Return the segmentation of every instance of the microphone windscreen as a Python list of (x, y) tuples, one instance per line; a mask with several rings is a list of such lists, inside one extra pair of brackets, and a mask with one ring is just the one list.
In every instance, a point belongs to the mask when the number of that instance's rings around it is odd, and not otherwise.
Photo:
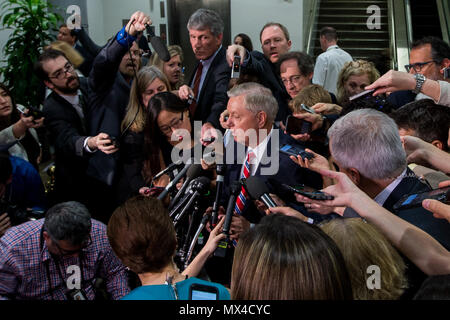
[(155, 36), (150, 38), (150, 41), (153, 48), (156, 52), (158, 54), (159, 58), (165, 62), (167, 62), (171, 59), (170, 54), (165, 43), (164, 43), (160, 37)]
[(270, 192), (265, 182), (262, 178), (254, 176), (252, 176), (247, 179), (246, 179), (245, 183), (246, 189), (252, 199), (257, 200), (258, 200), (265, 194), (269, 194)]
[(200, 176), (203, 170), (201, 165), (199, 164), (195, 164), (191, 166), (190, 167), (187, 172), (187, 178), (194, 179)]

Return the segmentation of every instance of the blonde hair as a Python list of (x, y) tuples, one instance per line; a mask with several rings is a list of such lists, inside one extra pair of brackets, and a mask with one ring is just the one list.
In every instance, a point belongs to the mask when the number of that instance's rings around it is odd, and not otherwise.
[(70, 45), (67, 43), (63, 41), (56, 41), (52, 43), (45, 49), (51, 49), (60, 51), (64, 53), (68, 60), (74, 67), (76, 69), (80, 67), (83, 63), (84, 59), (80, 53)]
[[(155, 66), (162, 72), (164, 72), (164, 61), (160, 59), (159, 55), (155, 52), (154, 52), (150, 58), (148, 63), (147, 66)], [(168, 46), (168, 51), (170, 55), (171, 58), (178, 55), (180, 58), (181, 63), (182, 63), (184, 59), (183, 52), (181, 47), (177, 45), (170, 45), (172, 46)], [(179, 80), (175, 87), (170, 86), (170, 90), (176, 90), (180, 88), (184, 83), (184, 76), (182, 72)]]
[(320, 85), (309, 85), (301, 90), (293, 100), (289, 103), (289, 107), (293, 113), (304, 113), (300, 105), (304, 104), (309, 107), (311, 107), (318, 103), (332, 103), (331, 95)]
[(352, 299), (351, 284), (343, 257), (335, 243), (318, 227), (309, 225), (296, 218), (275, 214), (263, 218), (259, 224), (244, 234), (240, 239), (236, 249), (232, 268), (231, 289), (231, 299), (236, 300), (337, 300)]
[(370, 62), (363, 60), (357, 60), (355, 61), (347, 62), (344, 66), (340, 72), (338, 79), (337, 86), (337, 96), (338, 102), (342, 104), (346, 99), (346, 94), (344, 85), (348, 80), (352, 76), (359, 76), (367, 74), (369, 79), (370, 83), (371, 84), (380, 78), (380, 74), (372, 62)]
[[(351, 280), (354, 298), (356, 300), (392, 300), (400, 298), (407, 286), (407, 280), (405, 274), (406, 267), (404, 261), (396, 250), (377, 228), (358, 218), (350, 219), (334, 219), (320, 226), (322, 229), (336, 243), (343, 255)], [(367, 270), (369, 266), (378, 266), (381, 270), (381, 288), (378, 290), (370, 290), (367, 286)]]
[(169, 90), (170, 86), (166, 76), (157, 68), (154, 66), (146, 66), (139, 71), (137, 75), (137, 80), (134, 80), (130, 91), (130, 96), (125, 117), (121, 125), (121, 130), (124, 131), (131, 124), (130, 129), (135, 132), (140, 132), (144, 130), (147, 114), (147, 106), (143, 106), (142, 95), (150, 84), (156, 79), (161, 80), (166, 86), (167, 90)]

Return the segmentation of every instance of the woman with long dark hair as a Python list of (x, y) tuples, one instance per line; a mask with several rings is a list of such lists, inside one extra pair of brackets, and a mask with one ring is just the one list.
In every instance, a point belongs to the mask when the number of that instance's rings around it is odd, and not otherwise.
[(8, 87), (2, 83), (0, 83), (0, 145), (5, 146), (10, 145), (12, 146), (8, 149), (9, 154), (23, 159), (30, 162), (37, 170), (40, 162), (41, 151), (41, 147), (36, 130), (34, 129), (42, 127), (45, 118), (35, 119), (31, 116), (27, 116), (19, 112)]

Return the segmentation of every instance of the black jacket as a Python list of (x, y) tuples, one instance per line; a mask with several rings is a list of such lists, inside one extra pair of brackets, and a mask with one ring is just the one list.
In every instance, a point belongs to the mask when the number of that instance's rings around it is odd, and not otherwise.
[[(127, 49), (121, 46), (114, 38), (98, 55), (95, 60), (89, 79), (89, 85), (91, 92), (89, 100), (89, 118), (90, 135), (95, 136), (101, 133), (105, 133), (112, 137), (120, 138), (121, 134), (121, 123), (124, 118), (129, 99), (130, 91), (131, 86), (123, 77), (119, 71), (119, 66), (123, 57), (126, 53)], [(118, 157), (118, 154), (108, 155), (98, 152), (91, 158), (88, 173), (91, 176), (105, 184), (111, 186), (114, 182)]]
[[(82, 201), (85, 199), (83, 190), (85, 190), (87, 165), (90, 154), (85, 152), (83, 144), (88, 135), (87, 132), (86, 122), (82, 120), (71, 104), (66, 100), (56, 93), (52, 92), (45, 101), (43, 110), (45, 117), (45, 125), (49, 133), (51, 143), (55, 149), (55, 154), (56, 178), (55, 185), (58, 201), (66, 201), (73, 200)], [(88, 95), (88, 88), (86, 79), (80, 78), (80, 89), (82, 94), (80, 98), (84, 107), (84, 116), (88, 111), (85, 106), (87, 106), (86, 99)]]
[(287, 116), (291, 114), (288, 104), (290, 97), (286, 90), (284, 85), (281, 80), (276, 69), (276, 66), (272, 63), (261, 53), (257, 51), (252, 51), (250, 53), (248, 62), (246, 68), (257, 73), (262, 85), (270, 89), (278, 103), (279, 109), (276, 117), (276, 121), (286, 121)]

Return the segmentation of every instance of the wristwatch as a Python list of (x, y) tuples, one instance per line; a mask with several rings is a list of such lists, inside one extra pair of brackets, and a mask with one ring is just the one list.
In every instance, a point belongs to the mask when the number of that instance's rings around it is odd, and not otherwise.
[(413, 91), (415, 94), (419, 94), (421, 92), (422, 88), (423, 85), (426, 80), (426, 77), (424, 75), (417, 73), (413, 75), (416, 81), (416, 87)]

